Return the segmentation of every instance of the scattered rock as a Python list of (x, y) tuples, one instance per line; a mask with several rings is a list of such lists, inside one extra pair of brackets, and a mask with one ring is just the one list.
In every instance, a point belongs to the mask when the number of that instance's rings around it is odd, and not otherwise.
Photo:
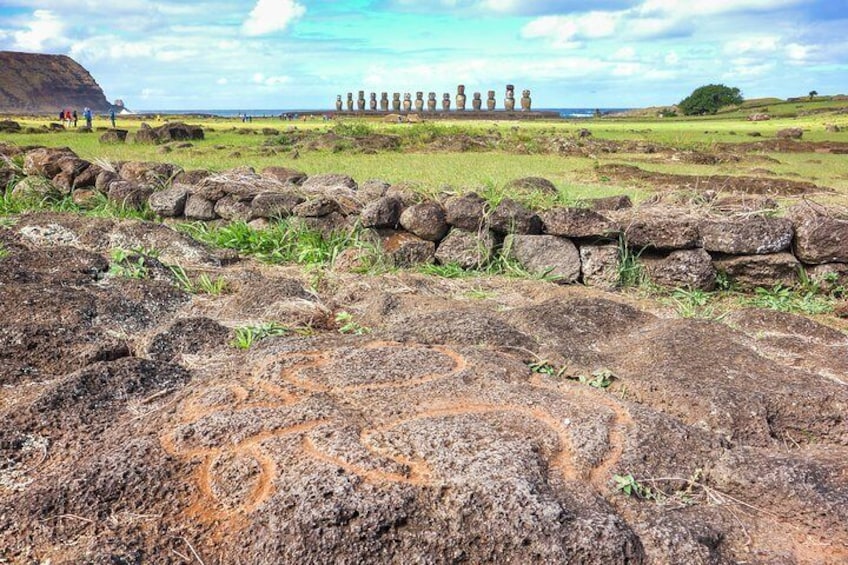
[(228, 221), (238, 221), (249, 222), (254, 219), (251, 204), (241, 200), (237, 197), (232, 195), (227, 195), (218, 200), (215, 204), (214, 210), (216, 215)]
[(27, 176), (17, 182), (12, 189), (11, 194), (14, 198), (30, 201), (41, 201), (47, 199), (51, 199), (60, 198), (63, 194), (59, 187), (50, 180), (46, 178), (38, 176)]
[(304, 197), (294, 193), (269, 192), (258, 194), (251, 202), (252, 216), (259, 218), (284, 218), (292, 215), (294, 208), (305, 201)]
[(530, 193), (537, 192), (545, 194), (550, 194), (554, 195), (558, 193), (558, 189), (550, 180), (539, 177), (525, 177), (509, 181), (505, 187), (505, 191), (516, 191), (526, 193)]
[(406, 268), (424, 264), (430, 264), (434, 262), (436, 246), (434, 242), (425, 240), (407, 232), (392, 230), (377, 230), (377, 236), (382, 250), (393, 266), (400, 268)]
[(218, 217), (215, 211), (215, 202), (207, 199), (197, 194), (189, 194), (185, 204), (184, 214), (187, 219), (194, 220), (210, 221)]
[(306, 174), (297, 170), (285, 167), (273, 166), (268, 166), (261, 171), (263, 175), (272, 177), (281, 182), (296, 185), (301, 185), (307, 178)]
[(118, 129), (109, 129), (101, 135), (99, 139), (100, 143), (109, 144), (121, 144), (125, 143), (128, 135), (128, 130)]
[(352, 190), (357, 190), (357, 183), (348, 175), (328, 173), (315, 175), (308, 177), (301, 185), (304, 190), (312, 192), (324, 192), (330, 189), (339, 188), (346, 188)]
[(816, 264), (833, 262), (848, 263), (848, 216), (810, 202), (804, 202), (790, 208), (788, 215), (793, 221), (795, 228), (794, 250), (797, 257), (805, 263)]
[(617, 195), (619, 196), (614, 196), (590, 199), (586, 200), (586, 204), (591, 210), (600, 212), (613, 210), (612, 211), (632, 208), (633, 204), (629, 196), (625, 195)]
[(185, 208), (186, 201), (188, 197), (188, 191), (186, 185), (176, 184), (164, 190), (153, 192), (148, 199), (148, 203), (152, 211), (158, 215), (165, 217), (179, 217), (183, 215)]
[(311, 200), (307, 200), (297, 205), (292, 208), (292, 214), (296, 216), (307, 218), (317, 218), (340, 212), (340, 207), (336, 201), (328, 198), (316, 198)]
[(787, 128), (776, 131), (776, 137), (780, 139), (801, 139), (803, 135), (803, 128), (792, 127), (794, 128)]
[(512, 199), (504, 198), (495, 208), (491, 213), (489, 217), (489, 225), (490, 229), (499, 234), (526, 234), (533, 235), (542, 233), (542, 222), (538, 215)]
[(131, 182), (123, 180), (115, 180), (109, 184), (107, 195), (110, 201), (119, 206), (131, 209), (140, 209), (147, 203), (149, 198), (154, 192), (151, 186), (141, 185)]

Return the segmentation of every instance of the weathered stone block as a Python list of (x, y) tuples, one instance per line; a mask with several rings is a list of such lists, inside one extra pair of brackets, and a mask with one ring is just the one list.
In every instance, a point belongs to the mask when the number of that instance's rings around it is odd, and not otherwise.
[(804, 203), (792, 207), (789, 211), (789, 216), (793, 222), (795, 229), (794, 249), (798, 258), (805, 263), (816, 264), (832, 262), (848, 263), (848, 218), (833, 211), (814, 204)]
[(488, 203), (475, 193), (470, 193), (465, 195), (448, 198), (444, 204), (448, 224), (465, 231), (474, 232), (480, 229), (484, 224), (485, 218), (488, 208)]
[(619, 276), (621, 261), (619, 247), (615, 245), (581, 245), (579, 249), (580, 254), (582, 277), (584, 284), (608, 289), (615, 288), (619, 283)]
[(716, 270), (712, 263), (711, 257), (703, 248), (671, 251), (668, 255), (643, 255), (640, 259), (651, 281), (660, 286), (671, 288), (685, 288), (711, 290), (715, 287), (716, 277)]
[(168, 217), (177, 217), (182, 216), (188, 196), (187, 188), (185, 186), (176, 184), (167, 189), (155, 192), (149, 198), (148, 203), (152, 211), (161, 216)]
[(734, 256), (722, 257), (714, 259), (714, 265), (718, 272), (726, 274), (730, 280), (742, 289), (752, 289), (758, 287), (770, 288), (778, 284), (789, 286), (797, 283), (800, 264), (796, 258), (790, 253), (775, 253), (777, 254)]
[(241, 201), (237, 196), (231, 195), (227, 195), (216, 202), (214, 209), (215, 213), (222, 218), (232, 221), (241, 221), (248, 222), (254, 219), (250, 202)]
[(188, 219), (207, 221), (213, 220), (218, 217), (214, 210), (215, 208), (215, 202), (207, 199), (197, 194), (192, 194), (188, 196), (185, 206), (184, 215)]
[(647, 248), (661, 250), (691, 249), (698, 245), (700, 238), (696, 219), (686, 217), (667, 217), (656, 214), (654, 215), (636, 215), (625, 228), (625, 234), (627, 245), (637, 251)]
[(504, 242), (504, 253), (510, 258), (514, 258), (525, 270), (538, 275), (547, 274), (558, 277), (558, 283), (572, 283), (578, 281), (581, 271), (580, 255), (575, 245), (568, 239), (551, 235), (520, 235), (516, 234), (507, 236)]
[(290, 193), (286, 193), (269, 192), (259, 194), (251, 201), (252, 215), (257, 218), (281, 218), (291, 216), (295, 207), (304, 202), (304, 198), (298, 194)]
[(540, 234), (542, 230), (542, 222), (538, 215), (512, 199), (504, 198), (492, 212), (489, 218), (489, 227), (498, 234)]
[(450, 228), (446, 220), (446, 216), (444, 208), (438, 202), (430, 201), (414, 205), (404, 210), (401, 215), (400, 220), (400, 224), (404, 229), (425, 240), (437, 242), (444, 238)]
[(699, 229), (703, 247), (710, 252), (739, 255), (748, 254), (761, 254), (776, 253), (787, 249), (792, 241), (793, 233), (792, 221), (784, 218), (769, 218), (758, 216), (754, 216), (743, 219), (708, 220), (701, 223)]
[(435, 257), (442, 264), (455, 263), (465, 269), (474, 269), (482, 267), (491, 259), (496, 243), (494, 235), (490, 230), (485, 230), (472, 232), (455, 228), (441, 241), (436, 251)]
[(618, 225), (595, 211), (582, 208), (555, 208), (541, 214), (542, 221), (544, 226), (544, 232), (551, 235), (573, 238), (604, 238), (617, 237), (620, 229)]
[(360, 217), (360, 222), (364, 227), (379, 228), (397, 228), (403, 208), (401, 201), (395, 198), (389, 197), (381, 197), (367, 204), (362, 210)]

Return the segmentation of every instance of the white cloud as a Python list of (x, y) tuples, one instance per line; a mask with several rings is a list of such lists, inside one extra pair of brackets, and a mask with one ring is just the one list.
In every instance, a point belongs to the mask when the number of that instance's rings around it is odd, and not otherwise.
[(738, 55), (752, 53), (772, 53), (776, 51), (780, 48), (780, 37), (774, 36), (751, 36), (743, 39), (735, 40), (729, 42), (725, 44), (724, 49), (725, 53)]
[(680, 59), (679, 55), (674, 51), (670, 51), (672, 52), (667, 53), (664, 58), (664, 62), (668, 65), (675, 65), (679, 63)]
[(631, 46), (625, 46), (615, 51), (611, 56), (611, 60), (622, 61), (631, 61), (636, 59), (636, 50)]
[(283, 30), (291, 23), (305, 14), (306, 8), (295, 0), (258, 0), (242, 28), (245, 34), (251, 36), (257, 36)]
[(796, 43), (791, 43), (786, 46), (786, 56), (793, 62), (798, 63), (806, 61), (814, 51), (818, 50), (818, 46), (804, 45)]
[(34, 20), (26, 25), (27, 30), (17, 31), (12, 33), (15, 48), (27, 51), (44, 51), (48, 46), (61, 44), (65, 43), (64, 36), (65, 26), (61, 19), (49, 10), (36, 10), (33, 14)]
[(228, 79), (222, 77), (222, 78), (217, 79), (216, 84), (221, 85), (226, 85), (229, 83)]

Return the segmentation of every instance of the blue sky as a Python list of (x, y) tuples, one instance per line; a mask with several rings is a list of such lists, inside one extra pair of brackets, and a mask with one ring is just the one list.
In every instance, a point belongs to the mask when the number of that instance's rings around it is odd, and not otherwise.
[(121, 98), (132, 110), (332, 108), (336, 94), (357, 90), (399, 92), (455, 92), (456, 84), (465, 83), (467, 92), (495, 90), (500, 108), (506, 83), (531, 90), (535, 107), (629, 107), (673, 104), (704, 83), (723, 83), (740, 88), (746, 97), (806, 95), (812, 89), (824, 94), (848, 93), (848, 0), (446, 0), (305, 0), (183, 1), (3, 0), (0, 6), (0, 50), (68, 54), (89, 70), (111, 100)]

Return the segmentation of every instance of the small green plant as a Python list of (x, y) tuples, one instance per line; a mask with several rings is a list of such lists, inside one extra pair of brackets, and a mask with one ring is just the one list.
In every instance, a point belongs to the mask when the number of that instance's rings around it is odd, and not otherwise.
[(615, 490), (624, 494), (629, 497), (636, 497), (645, 500), (659, 501), (662, 497), (659, 493), (637, 481), (632, 474), (622, 475), (617, 474), (612, 476), (615, 483)]
[(803, 288), (795, 289), (778, 284), (769, 289), (761, 287), (755, 288), (753, 296), (743, 297), (740, 302), (744, 305), (793, 313), (801, 313), (810, 315), (825, 314), (833, 311), (835, 301), (833, 297), (819, 294), (810, 289), (804, 290)]
[(700, 289), (678, 289), (673, 290), (669, 298), (664, 299), (664, 302), (669, 303), (674, 306), (680, 316), (686, 318), (693, 318), (716, 319), (721, 317), (717, 315), (715, 306), (712, 302), (716, 296)]
[(619, 285), (622, 287), (636, 287), (641, 286), (647, 282), (647, 276), (644, 266), (640, 263), (639, 259), (644, 249), (635, 253), (629, 248), (623, 234), (619, 239)]
[(557, 378), (562, 377), (566, 370), (565, 367), (558, 369), (548, 360), (540, 359), (540, 360), (527, 364), (531, 372)]
[(268, 337), (285, 335), (291, 332), (291, 329), (281, 324), (273, 322), (266, 323), (254, 326), (243, 326), (235, 328), (235, 333), (234, 338), (231, 344), (234, 348), (245, 350), (249, 349), (258, 341)]
[(352, 315), (346, 311), (341, 311), (335, 314), (335, 321), (338, 326), (338, 332), (344, 334), (362, 335), (365, 334), (370, 333), (371, 329), (365, 326), (363, 326), (354, 320)]
[(148, 274), (148, 268), (147, 268), (144, 255), (139, 253), (121, 248), (114, 248), (111, 253), (111, 262), (109, 272), (110, 275), (116, 277), (140, 279), (145, 278)]
[(219, 276), (213, 279), (208, 275), (204, 273), (200, 275), (194, 280), (188, 275), (183, 267), (179, 265), (173, 265), (169, 267), (174, 277), (177, 286), (186, 292), (193, 294), (199, 294), (220, 295), (227, 291), (227, 283), (225, 279)]
[(8, 251), (1, 243), (0, 246), (0, 259), (1, 259), (7, 256), (9, 252)]
[(577, 381), (582, 384), (585, 384), (594, 388), (603, 389), (609, 388), (617, 377), (608, 369), (599, 369), (594, 371), (589, 375), (577, 375), (569, 378)]

